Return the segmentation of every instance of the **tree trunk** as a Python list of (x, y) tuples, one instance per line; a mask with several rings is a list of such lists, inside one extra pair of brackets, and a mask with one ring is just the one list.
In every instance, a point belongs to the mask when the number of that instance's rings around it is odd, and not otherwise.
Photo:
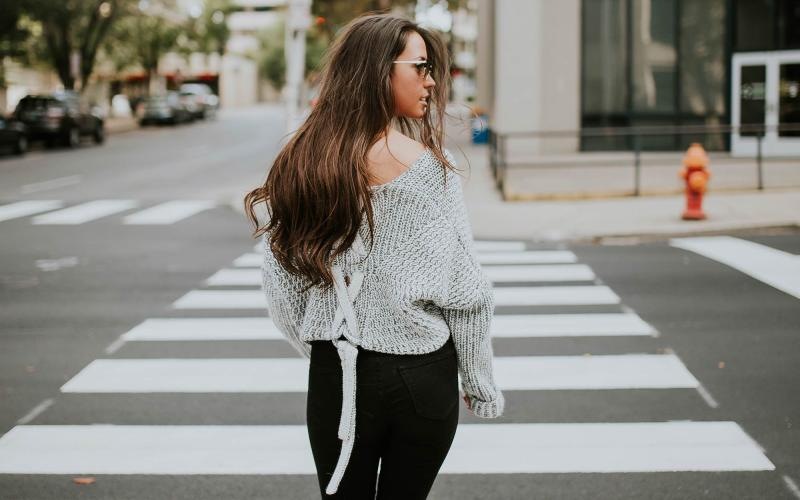
[(51, 62), (59, 77), (65, 89), (74, 90), (75, 80), (70, 71), (70, 44), (66, 27), (62, 23), (43, 23), (43, 30), (45, 37)]

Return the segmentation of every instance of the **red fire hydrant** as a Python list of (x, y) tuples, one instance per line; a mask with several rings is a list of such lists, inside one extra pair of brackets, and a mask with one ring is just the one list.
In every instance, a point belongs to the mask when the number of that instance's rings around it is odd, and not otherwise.
[(701, 220), (707, 218), (702, 209), (702, 204), (703, 194), (706, 192), (708, 180), (711, 174), (707, 168), (708, 162), (708, 157), (703, 147), (698, 143), (692, 143), (685, 155), (683, 161), (683, 166), (678, 175), (685, 180), (686, 208), (682, 215), (682, 219), (687, 220)]

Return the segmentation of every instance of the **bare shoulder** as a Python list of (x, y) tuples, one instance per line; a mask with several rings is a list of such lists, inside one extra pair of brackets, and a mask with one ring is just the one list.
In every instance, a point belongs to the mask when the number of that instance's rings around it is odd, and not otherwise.
[(382, 139), (373, 145), (368, 155), (368, 159), (371, 164), (392, 168), (404, 167), (407, 168), (415, 162), (425, 151), (426, 147), (421, 143), (396, 131), (392, 131), (386, 139)]

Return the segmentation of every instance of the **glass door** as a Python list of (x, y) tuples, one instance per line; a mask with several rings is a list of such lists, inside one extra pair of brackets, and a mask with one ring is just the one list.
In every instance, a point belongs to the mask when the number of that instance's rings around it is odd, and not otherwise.
[(788, 51), (756, 52), (734, 54), (732, 61), (732, 89), (731, 122), (734, 127), (740, 127), (731, 134), (731, 151), (733, 156), (754, 156), (757, 150), (757, 135), (763, 135), (761, 146), (763, 156), (791, 156), (800, 155), (800, 50)]
[(779, 64), (779, 86), (778, 109), (778, 132), (779, 140), (786, 138), (800, 138), (800, 61), (795, 62), (786, 62)]

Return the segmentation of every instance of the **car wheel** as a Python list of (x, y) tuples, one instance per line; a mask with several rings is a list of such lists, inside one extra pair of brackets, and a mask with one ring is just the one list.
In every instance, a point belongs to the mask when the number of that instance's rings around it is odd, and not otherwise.
[(80, 146), (80, 130), (76, 127), (71, 127), (67, 132), (65, 139), (65, 143), (68, 147), (73, 148)]
[(16, 141), (14, 151), (18, 155), (22, 155), (27, 152), (28, 146), (28, 142), (27, 137), (23, 134), (19, 134)]
[(97, 144), (101, 144), (104, 142), (105, 136), (104, 128), (100, 123), (95, 130), (93, 134), (93, 138), (95, 143)]

